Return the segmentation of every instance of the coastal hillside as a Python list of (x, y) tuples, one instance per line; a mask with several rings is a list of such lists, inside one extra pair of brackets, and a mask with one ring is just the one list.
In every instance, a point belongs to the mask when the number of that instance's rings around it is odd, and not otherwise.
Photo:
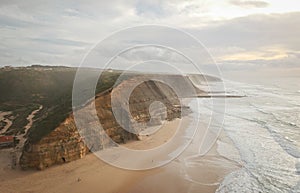
[[(24, 128), (28, 123), (28, 116), (35, 110), (42, 106), (42, 108), (35, 114), (33, 123), (27, 134), (31, 141), (39, 141), (41, 138), (49, 133), (67, 118), (72, 110), (72, 91), (73, 83), (77, 68), (61, 67), (52, 67), (30, 66), (32, 67), (8, 68), (4, 68), (0, 69), (0, 111), (4, 113), (4, 117), (0, 121), (0, 134), (17, 136), (25, 132)], [(103, 73), (103, 74), (99, 80), (103, 83), (97, 87), (97, 92), (101, 92), (111, 87), (119, 75), (119, 72)], [(7, 124), (7, 120), (11, 123), (10, 127), (6, 128)], [(91, 73), (88, 69), (86, 73)]]
[[(61, 67), (52, 67), (30, 66), (32, 67), (12, 68), (2, 68), (0, 71), (0, 92), (2, 93), (0, 99), (0, 111), (2, 115), (0, 127), (1, 136), (15, 136), (15, 165), (19, 164), (23, 168), (34, 168), (43, 169), (52, 165), (67, 162), (78, 159), (86, 155), (90, 151), (101, 150), (105, 145), (109, 145), (108, 141), (104, 142), (100, 142), (97, 138), (93, 140), (88, 140), (94, 143), (91, 150), (79, 134), (75, 124), (72, 112), (72, 91), (73, 83), (77, 68)], [(167, 120), (171, 120), (175, 118), (180, 118), (181, 114), (181, 109), (179, 98), (188, 97), (189, 89), (188, 85), (193, 85), (189, 78), (178, 75), (152, 75), (149, 76), (157, 76), (166, 78), (176, 83), (179, 87), (180, 92), (176, 92), (166, 85), (160, 82), (154, 81), (147, 81), (139, 85), (132, 93), (130, 100), (130, 112), (135, 121), (140, 122), (145, 122), (149, 121), (149, 105), (154, 101), (161, 101), (167, 108)], [(133, 72), (127, 73), (122, 76), (122, 80), (112, 89), (122, 71), (111, 70), (103, 72), (97, 85), (95, 96), (95, 100), (89, 101), (78, 101), (78, 104), (85, 104), (88, 106), (94, 103), (96, 107), (98, 117), (106, 133), (111, 139), (117, 143), (125, 143), (130, 140), (138, 140), (138, 136), (128, 132), (121, 127), (115, 119), (112, 112), (111, 101), (111, 96), (113, 89), (117, 93), (119, 89), (125, 88), (134, 81), (149, 75)], [(87, 77), (91, 77), (98, 74), (100, 70), (86, 69)], [(203, 92), (196, 87), (192, 86), (197, 93), (203, 95)], [(117, 96), (117, 100), (122, 104), (124, 103), (122, 96)], [(88, 85), (90, 80), (87, 78), (81, 83)], [(198, 78), (198, 82), (204, 79), (202, 75)], [(197, 78), (193, 75), (194, 83)], [(121, 104), (119, 111), (123, 111)], [(92, 120), (89, 124), (95, 124)]]

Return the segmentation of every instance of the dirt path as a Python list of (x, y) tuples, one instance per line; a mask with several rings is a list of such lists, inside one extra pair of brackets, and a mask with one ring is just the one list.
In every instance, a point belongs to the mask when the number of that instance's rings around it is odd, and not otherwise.
[(31, 112), (31, 114), (27, 116), (28, 123), (24, 128), (24, 133), (17, 136), (16, 137), (18, 141), (19, 139), (19, 143), (16, 146), (15, 151), (15, 155), (16, 159), (15, 157), (17, 163), (15, 164), (18, 164), (22, 151), (24, 145), (26, 140), (25, 136), (30, 128), (31, 128), (33, 123), (33, 119), (36, 113), (42, 109), (43, 107), (41, 104), (40, 107), (37, 109)]
[(6, 132), (10, 127), (12, 125), (12, 121), (5, 117), (6, 116), (10, 115), (12, 112), (8, 111), (9, 112), (0, 112), (0, 121), (2, 121), (6, 123), (6, 124), (3, 129), (0, 130), (0, 135), (6, 133)]

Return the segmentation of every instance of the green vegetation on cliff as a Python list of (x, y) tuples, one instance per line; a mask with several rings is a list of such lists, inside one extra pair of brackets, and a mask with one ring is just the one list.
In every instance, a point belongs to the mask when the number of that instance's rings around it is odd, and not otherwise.
[[(33, 110), (38, 108), (41, 104), (44, 108), (35, 115), (34, 123), (30, 129), (28, 137), (31, 142), (36, 142), (49, 133), (54, 129), (69, 116), (72, 110), (72, 93), (73, 83), (77, 68), (59, 67), (49, 67), (33, 66), (32, 67), (5, 69), (0, 69), (0, 111), (12, 111), (12, 116), (11, 117), (13, 124), (5, 134), (10, 135), (16, 135), (19, 133), (24, 132), (24, 127), (28, 122), (26, 118)], [(96, 93), (101, 92), (112, 87), (119, 76), (120, 72), (104, 72), (99, 79), (100, 84), (97, 84)], [(88, 73), (93, 70), (86, 69), (87, 74)]]

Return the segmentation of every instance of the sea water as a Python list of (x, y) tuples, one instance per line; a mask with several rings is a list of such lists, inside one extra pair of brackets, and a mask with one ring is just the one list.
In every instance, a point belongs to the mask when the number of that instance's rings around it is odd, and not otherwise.
[[(217, 191), (221, 193), (226, 192), (300, 192), (300, 100), (299, 87), (300, 78), (295, 77), (293, 78), (283, 78), (272, 84), (251, 84), (226, 81), (226, 87), (234, 90), (241, 94), (247, 96), (242, 98), (230, 98), (226, 99), (226, 109), (224, 127), (225, 132), (231, 139), (239, 152), (243, 167), (242, 168), (227, 175), (219, 187)], [(219, 149), (219, 153), (225, 157), (229, 154), (223, 149)]]

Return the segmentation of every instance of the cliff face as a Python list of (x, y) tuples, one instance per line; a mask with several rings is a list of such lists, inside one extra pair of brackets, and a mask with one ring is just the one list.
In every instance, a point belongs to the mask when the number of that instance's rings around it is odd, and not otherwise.
[[(112, 97), (112, 91), (117, 100), (115, 104), (119, 112), (127, 113), (124, 106), (125, 104), (129, 105), (130, 113), (135, 121), (139, 123), (144, 123), (150, 120), (149, 107), (153, 101), (159, 101), (165, 105), (167, 120), (170, 120), (181, 117), (181, 108), (179, 98), (170, 87), (160, 82), (152, 81), (145, 82), (137, 86), (133, 91), (130, 97), (129, 102), (124, 100), (121, 94), (120, 90), (130, 84), (130, 80), (126, 80), (112, 90), (107, 90), (109, 91), (97, 95), (94, 102), (99, 120), (106, 133), (111, 139), (117, 143), (125, 143), (130, 140), (137, 140), (138, 136), (123, 129), (116, 120), (112, 111), (111, 95)], [(40, 141), (33, 143), (27, 141), (24, 147), (22, 155), (20, 159), (20, 165), (22, 169), (32, 168), (43, 169), (52, 165), (67, 162), (81, 158), (86, 155), (89, 151), (83, 139), (80, 135), (75, 124), (74, 118), (71, 114), (63, 123), (49, 134), (41, 139)], [(100, 150), (110, 142), (108, 141), (99, 141), (99, 138), (93, 138), (93, 150)], [(96, 124), (95, 121), (91, 120), (90, 125)], [(159, 122), (155, 123), (150, 124), (160, 124)], [(132, 124), (131, 122), (126, 124)]]
[(24, 147), (22, 155), (20, 159), (20, 165), (22, 169), (32, 168), (43, 169), (52, 165), (67, 162), (78, 159), (82, 158), (88, 151), (80, 135), (79, 134), (72, 116), (70, 116), (58, 127), (52, 132), (37, 143), (33, 144), (27, 141)]

